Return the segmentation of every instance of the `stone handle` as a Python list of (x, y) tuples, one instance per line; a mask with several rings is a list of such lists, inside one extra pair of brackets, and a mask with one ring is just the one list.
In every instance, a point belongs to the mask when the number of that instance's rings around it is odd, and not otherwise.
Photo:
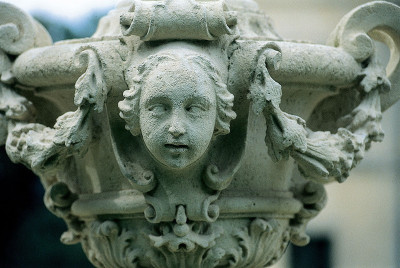
[(18, 55), (27, 50), (34, 47), (38, 47), (52, 44), (51, 38), (42, 25), (41, 25), (30, 16), (15, 6), (7, 3), (0, 2), (0, 49), (11, 55)]
[(342, 49), (349, 53), (359, 62), (365, 64), (369, 63), (372, 57), (375, 53), (375, 47), (372, 39), (385, 43), (389, 47), (391, 55), (389, 62), (386, 68), (387, 76), (392, 86), (391, 91), (381, 95), (381, 107), (383, 112), (400, 99), (400, 67), (399, 63), (400, 35), (400, 7), (394, 4), (383, 1), (376, 1), (360, 6), (349, 13), (341, 20), (328, 40), (328, 44)]

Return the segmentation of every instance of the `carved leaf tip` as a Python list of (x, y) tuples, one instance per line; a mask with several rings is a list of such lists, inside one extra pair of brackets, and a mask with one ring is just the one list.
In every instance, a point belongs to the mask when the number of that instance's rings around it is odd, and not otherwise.
[(305, 152), (307, 149), (307, 145), (305, 125), (305, 121), (299, 117), (282, 112), (280, 109), (274, 109), (274, 112), (271, 113), (265, 112), (265, 115), (267, 123), (267, 131), (265, 141), (268, 147), (268, 152), (271, 157), (275, 162), (279, 161), (283, 159), (287, 159), (293, 151)]
[[(332, 134), (329, 132), (314, 132), (312, 136), (308, 139), (308, 150), (303, 154), (296, 153), (292, 155), (298, 163), (300, 171), (305, 177), (322, 183), (330, 182), (333, 178), (340, 182), (344, 182), (349, 175), (350, 170), (354, 168), (363, 158), (364, 152), (367, 148), (367, 145), (369, 141), (368, 135), (362, 134), (355, 134), (344, 128), (340, 128), (336, 134)], [(324, 173), (319, 173), (319, 168)]]
[(282, 58), (282, 53), (280, 48), (276, 43), (272, 42), (267, 44), (265, 48), (260, 52), (255, 69), (249, 91), (248, 97), (252, 102), (252, 109), (254, 113), (258, 115), (263, 113), (266, 120), (267, 129), (265, 138), (265, 142), (268, 148), (268, 152), (273, 161), (277, 162), (283, 159), (288, 159), (291, 152), (295, 151), (304, 152), (307, 150), (306, 131), (306, 125), (304, 120), (300, 117), (283, 112), (279, 107), (282, 95), (281, 85), (274, 80), (268, 72), (268, 68), (279, 69)]
[(76, 92), (75, 90), (74, 104), (78, 106), (82, 106), (86, 103), (92, 104), (95, 111), (99, 112), (99, 113), (103, 111), (104, 106), (109, 90), (106, 82), (105, 81), (104, 74), (102, 68), (101, 63), (96, 52), (91, 48), (83, 48), (77, 52), (78, 58), (77, 66), (86, 66), (86, 72), (80, 76), (76, 82), (75, 86)]
[(69, 112), (64, 114), (58, 118), (56, 123), (54, 127), (56, 129), (56, 133), (54, 139), (54, 143), (60, 146), (71, 147), (80, 152), (84, 152), (90, 140), (91, 134), (90, 111), (90, 106), (86, 106), (84, 107), (80, 107), (77, 111), (73, 112)]
[[(268, 71), (268, 67), (271, 67), (275, 69), (279, 68), (280, 63), (281, 59), (281, 55), (280, 48), (276, 46), (273, 42), (272, 44), (268, 44), (264, 51), (260, 54), (256, 64), (252, 80), (253, 80), (250, 86), (248, 98), (252, 101), (252, 108), (254, 113), (258, 115), (261, 114), (263, 110), (268, 109), (268, 103), (270, 103), (274, 108), (278, 108), (281, 100), (282, 94), (281, 85), (273, 79), (270, 75)], [(268, 47), (272, 45), (272, 48)]]

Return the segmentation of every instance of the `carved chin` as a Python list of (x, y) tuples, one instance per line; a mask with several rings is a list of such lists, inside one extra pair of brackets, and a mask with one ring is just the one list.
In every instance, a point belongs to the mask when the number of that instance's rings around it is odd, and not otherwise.
[(205, 153), (206, 150), (197, 151), (189, 146), (173, 146), (165, 145), (162, 149), (154, 153), (149, 149), (151, 156), (152, 154), (153, 159), (160, 163), (167, 168), (172, 169), (183, 169), (187, 168), (192, 167), (198, 163), (200, 158), (201, 159)]
[(169, 159), (163, 163), (163, 164), (169, 168), (176, 169), (183, 169), (187, 167), (192, 164), (192, 163), (188, 161), (185, 159), (179, 158), (175, 158), (177, 159)]
[(195, 162), (196, 162), (197, 158), (195, 159), (187, 155), (189, 152), (182, 150), (178, 149), (176, 150), (172, 150), (172, 151), (168, 153), (164, 153), (163, 155), (153, 156), (156, 160), (165, 166), (165, 167), (173, 169), (184, 169), (190, 166)]

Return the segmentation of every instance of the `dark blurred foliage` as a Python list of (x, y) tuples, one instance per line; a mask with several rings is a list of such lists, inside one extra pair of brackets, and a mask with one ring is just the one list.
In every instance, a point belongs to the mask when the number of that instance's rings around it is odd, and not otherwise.
[[(93, 267), (89, 262), (84, 254), (80, 245), (67, 246), (61, 243), (59, 239), (61, 235), (67, 229), (64, 221), (50, 213), (45, 207), (43, 201), (44, 190), (38, 178), (24, 166), (11, 163), (6, 154), (4, 145), (0, 149), (0, 199), (2, 215), (2, 226), (0, 233), (0, 268), (38, 267), (42, 268), (53, 267), (61, 268), (74, 267)], [(35, 16), (48, 30), (54, 41), (77, 38), (90, 37), (95, 31), (99, 19), (106, 14), (108, 10), (99, 10), (78, 21), (64, 21), (52, 16), (42, 13)]]

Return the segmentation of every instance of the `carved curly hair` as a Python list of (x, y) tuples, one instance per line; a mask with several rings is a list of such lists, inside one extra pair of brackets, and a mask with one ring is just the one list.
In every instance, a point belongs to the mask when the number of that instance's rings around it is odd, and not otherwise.
[(236, 113), (232, 110), (233, 105), (234, 95), (229, 92), (226, 85), (223, 81), (219, 72), (208, 58), (202, 55), (196, 54), (181, 56), (168, 53), (150, 55), (148, 58), (137, 67), (133, 65), (129, 68), (125, 74), (125, 79), (129, 87), (129, 89), (123, 92), (124, 100), (120, 101), (118, 105), (120, 112), (120, 117), (126, 121), (126, 129), (130, 131), (135, 137), (141, 133), (139, 115), (140, 110), (139, 107), (141, 92), (145, 80), (149, 75), (149, 74), (161, 64), (170, 61), (174, 62), (183, 61), (189, 65), (196, 65), (204, 71), (215, 85), (215, 89), (217, 105), (217, 113), (214, 131), (214, 136), (228, 134), (230, 131), (230, 121), (236, 118)]

